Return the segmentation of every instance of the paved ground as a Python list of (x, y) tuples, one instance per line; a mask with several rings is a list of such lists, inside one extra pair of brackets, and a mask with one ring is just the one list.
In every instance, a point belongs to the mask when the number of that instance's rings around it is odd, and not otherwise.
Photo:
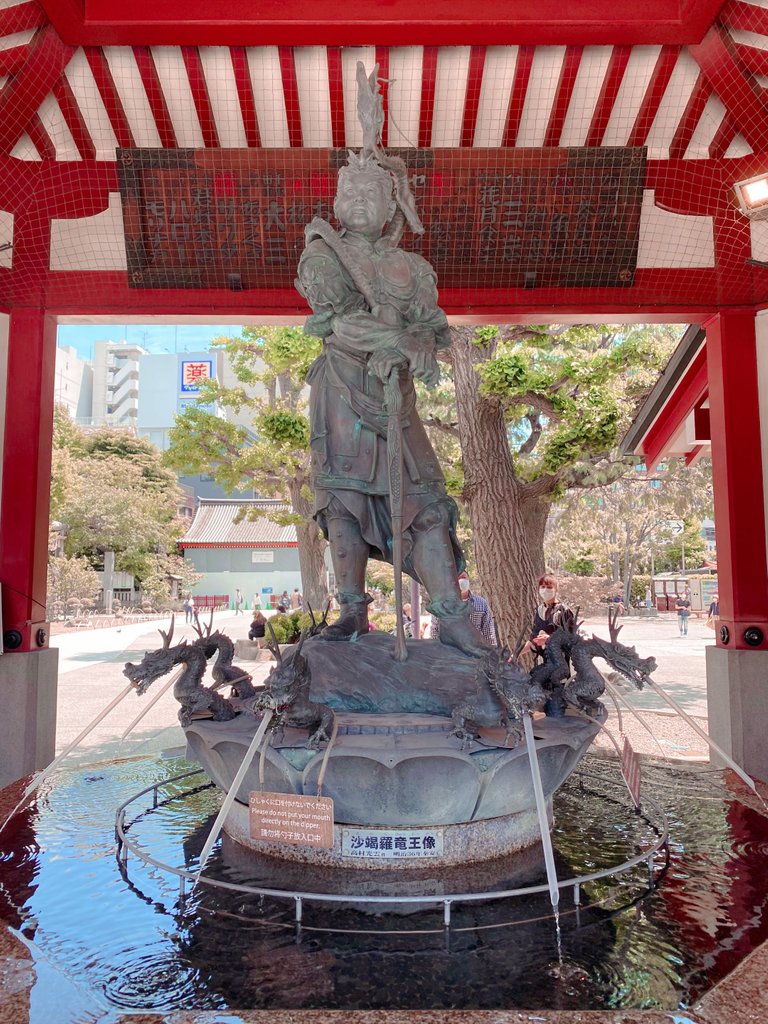
[[(57, 752), (64, 748), (127, 684), (122, 672), (125, 661), (139, 661), (145, 651), (161, 645), (157, 627), (168, 628), (168, 621), (88, 630), (53, 636), (51, 643), (60, 651)], [(654, 678), (701, 726), (706, 729), (705, 647), (714, 642), (714, 634), (700, 621), (691, 621), (688, 637), (680, 638), (675, 615), (662, 615), (653, 619), (624, 618), (621, 641), (635, 645), (641, 656), (655, 655), (659, 666)], [(160, 680), (141, 698), (130, 692), (72, 755), (75, 760), (92, 760), (181, 747), (184, 738), (176, 720), (177, 705), (169, 689), (124, 740), (122, 734), (170, 677)], [(619, 688), (622, 727), (638, 752), (684, 760), (706, 758), (707, 744), (653, 693), (636, 691), (623, 683)], [(234, 639), (246, 638), (250, 618), (230, 611), (218, 614), (215, 624)], [(607, 628), (602, 619), (589, 619), (583, 628), (607, 638)], [(609, 730), (618, 739), (619, 723), (615, 705), (606, 697), (610, 713)], [(601, 733), (596, 746), (607, 753), (615, 751), (610, 737)], [(270, 665), (247, 663), (255, 678), (264, 678)], [(194, 637), (190, 629), (177, 621), (174, 640)], [(625, 701), (639, 713), (637, 718), (626, 708)]]

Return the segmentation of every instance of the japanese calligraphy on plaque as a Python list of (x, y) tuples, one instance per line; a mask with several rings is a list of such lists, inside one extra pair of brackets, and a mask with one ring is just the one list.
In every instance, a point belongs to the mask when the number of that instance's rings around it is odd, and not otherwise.
[(249, 802), (251, 839), (271, 842), (325, 848), (333, 848), (333, 802), (331, 798), (268, 792), (250, 792)]
[(443, 830), (438, 828), (414, 829), (378, 829), (344, 828), (342, 832), (342, 856), (363, 859), (383, 859), (430, 858), (441, 856), (443, 852)]
[[(406, 248), (422, 254), (436, 269), (441, 287), (525, 288), (628, 287), (634, 283), (645, 172), (644, 148), (605, 148), (396, 150), (409, 166), (411, 185), (426, 233), (405, 239)], [(298, 258), (304, 246), (304, 226), (316, 216), (331, 220), (338, 169), (348, 154), (340, 150), (164, 150), (120, 149), (118, 155), (129, 283), (134, 288), (188, 288), (271, 289), (292, 287)]]

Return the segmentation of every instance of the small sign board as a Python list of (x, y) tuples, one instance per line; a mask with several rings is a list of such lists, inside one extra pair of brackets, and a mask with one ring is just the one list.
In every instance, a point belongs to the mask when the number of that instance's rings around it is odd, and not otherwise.
[(641, 774), (640, 762), (637, 754), (633, 749), (629, 740), (625, 735), (622, 753), (622, 762), (621, 766), (622, 774), (634, 803), (636, 808), (640, 806)]
[(258, 549), (260, 550), (252, 550), (251, 555), (251, 559), (252, 563), (270, 563), (274, 562), (274, 550)]
[(407, 859), (416, 858), (425, 859), (443, 856), (443, 830), (432, 828), (408, 829), (377, 829), (343, 828), (342, 833), (342, 856), (367, 859)]
[(214, 378), (213, 369), (213, 360), (182, 360), (180, 366), (181, 373), (180, 390), (183, 393), (199, 393), (201, 381), (208, 380)]
[(252, 839), (275, 843), (283, 843), (329, 849), (333, 847), (333, 802), (332, 798), (269, 792), (250, 792), (249, 804), (250, 810), (250, 834)]

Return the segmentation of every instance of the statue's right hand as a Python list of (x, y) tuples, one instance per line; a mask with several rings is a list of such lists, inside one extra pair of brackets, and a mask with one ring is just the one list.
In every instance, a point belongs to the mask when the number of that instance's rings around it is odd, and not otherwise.
[(403, 354), (395, 349), (391, 348), (386, 348), (372, 353), (368, 361), (368, 370), (369, 374), (378, 377), (381, 381), (386, 383), (389, 379), (394, 369), (399, 366), (405, 365), (407, 361)]

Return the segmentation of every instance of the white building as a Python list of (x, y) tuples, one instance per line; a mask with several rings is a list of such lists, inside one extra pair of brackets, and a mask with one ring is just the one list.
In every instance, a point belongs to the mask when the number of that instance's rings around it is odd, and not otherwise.
[(94, 343), (92, 425), (136, 428), (139, 402), (139, 362), (146, 352), (141, 346), (120, 342), (98, 341)]
[(80, 359), (75, 348), (70, 346), (56, 348), (55, 371), (54, 403), (65, 406), (73, 420), (83, 425), (90, 425), (92, 413), (93, 383), (93, 366), (88, 362)]

